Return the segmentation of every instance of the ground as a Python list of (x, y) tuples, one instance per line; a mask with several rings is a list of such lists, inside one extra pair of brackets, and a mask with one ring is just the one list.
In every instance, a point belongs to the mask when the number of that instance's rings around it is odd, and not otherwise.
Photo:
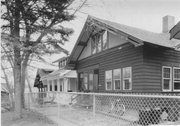
[(46, 126), (56, 126), (58, 125), (54, 123), (50, 120), (40, 114), (36, 112), (31, 111), (23, 110), (23, 118), (19, 119), (16, 117), (14, 112), (10, 111), (8, 111), (1, 113), (1, 126), (41, 126), (39, 125)]
[(15, 114), (12, 110), (10, 106), (10, 104), (9, 97), (7, 93), (2, 93), (1, 91), (1, 126), (41, 126), (39, 125), (46, 126), (56, 126), (58, 125), (54, 123), (49, 119), (43, 115), (39, 113), (33, 111), (23, 110), (23, 115), (22, 117), (24, 118), (18, 119)]

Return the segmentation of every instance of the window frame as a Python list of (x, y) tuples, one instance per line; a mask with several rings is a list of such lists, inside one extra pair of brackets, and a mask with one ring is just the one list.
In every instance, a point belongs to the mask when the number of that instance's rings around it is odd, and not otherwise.
[[(109, 47), (108, 35), (108, 31), (106, 30), (105, 30), (101, 33), (97, 33), (93, 35), (95, 36), (91, 37), (91, 55), (94, 55), (108, 49)], [(106, 39), (107, 47), (105, 48), (103, 48), (104, 41), (103, 37), (105, 33), (106, 35)], [(101, 45), (100, 48), (101, 48), (99, 51), (98, 47), (99, 43), (98, 45), (99, 41)], [(93, 52), (93, 46), (95, 50), (94, 54)]]
[[(132, 89), (132, 67), (125, 67), (123, 68), (122, 69), (122, 75), (123, 79), (122, 77), (123, 85), (123, 90), (126, 91), (131, 91)], [(130, 78), (124, 78), (124, 69), (126, 68), (130, 68)], [(125, 85), (124, 80), (126, 79), (130, 79), (131, 84), (130, 82), (130, 88), (129, 89), (125, 89)]]
[[(163, 92), (167, 92), (172, 91), (172, 67), (168, 66), (162, 66), (162, 90)], [(164, 68), (170, 68), (170, 82), (169, 87), (171, 88), (169, 90), (165, 89), (164, 88), (164, 79), (169, 79), (169, 78), (164, 78)]]
[[(94, 37), (91, 37), (91, 55), (93, 55), (97, 54), (97, 50), (96, 41), (96, 35), (92, 36)], [(95, 53), (94, 51), (95, 49)], [(93, 49), (93, 47), (94, 47), (94, 48)], [(93, 54), (93, 52), (94, 52), (94, 53)]]
[[(106, 70), (105, 73), (105, 86), (106, 90), (110, 90), (109, 91), (113, 89), (113, 72), (112, 71), (114, 70)], [(107, 84), (106, 73), (107, 71), (111, 71), (111, 88), (109, 89), (107, 89)]]
[[(117, 91), (121, 90), (122, 80), (122, 72), (121, 68), (116, 68), (118, 69), (113, 69), (113, 78), (112, 76), (113, 80), (113, 89), (115, 90), (119, 90)], [(115, 79), (114, 76), (114, 70), (120, 70), (120, 78), (119, 79)], [(115, 80), (119, 80), (120, 82), (120, 89), (115, 89)]]
[[(173, 74), (172, 72), (173, 76), (173, 80), (172, 78), (173, 82), (172, 81), (173, 89), (174, 92), (179, 92), (180, 90), (179, 88), (179, 90), (175, 89), (174, 88), (174, 81), (175, 83), (174, 79), (175, 80), (174, 76), (175, 72), (174, 74), (174, 69), (180, 69), (180, 67), (173, 67)], [(178, 83), (180, 80), (180, 79), (178, 79)]]
[[(106, 30), (102, 33), (101, 37), (102, 45), (102, 51), (103, 51), (109, 48), (108, 35), (108, 31)], [(104, 42), (106, 43), (107, 47), (105, 49), (104, 46)], [(105, 42), (104, 40), (104, 36), (106, 33), (106, 37)]]

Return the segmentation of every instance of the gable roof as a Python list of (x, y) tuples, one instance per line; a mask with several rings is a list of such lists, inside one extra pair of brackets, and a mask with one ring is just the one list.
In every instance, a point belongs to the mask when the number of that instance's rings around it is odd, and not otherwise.
[(105, 20), (100, 19), (93, 17), (93, 19), (101, 22), (109, 26), (110, 26), (115, 29), (128, 35), (130, 35), (141, 40), (141, 41), (151, 43), (157, 45), (166, 47), (173, 48), (179, 43), (180, 43), (180, 41), (176, 40), (170, 40), (169, 37), (170, 39), (170, 34), (168, 33), (156, 33), (141, 29), (125, 25), (124, 25), (117, 23)]
[(75, 63), (78, 59), (81, 53), (85, 47), (88, 40), (91, 35), (90, 31), (86, 30), (89, 24), (89, 22), (93, 23), (90, 25), (94, 25), (98, 27), (109, 31), (118, 34), (125, 34), (129, 40), (126, 41), (132, 42), (133, 39), (133, 44), (138, 45), (143, 45), (143, 43), (149, 43), (161, 46), (175, 49), (180, 43), (180, 41), (178, 40), (170, 40), (170, 34), (168, 33), (155, 33), (137, 28), (129, 26), (124, 25), (117, 23), (101, 19), (92, 16), (88, 16), (88, 17), (81, 32), (77, 41), (69, 58), (67, 63), (67, 67), (70, 68), (74, 68), (75, 64)]
[(175, 39), (179, 39), (180, 41), (180, 20), (170, 31), (170, 36), (171, 34), (170, 39), (174, 38)]

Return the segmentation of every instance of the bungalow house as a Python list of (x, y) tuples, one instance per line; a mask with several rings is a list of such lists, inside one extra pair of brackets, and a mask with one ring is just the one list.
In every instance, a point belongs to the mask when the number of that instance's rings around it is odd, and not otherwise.
[(163, 17), (163, 27), (162, 33), (156, 33), (120, 24), (105, 20), (100, 19), (90, 16), (88, 16), (83, 28), (77, 41), (69, 58), (67, 62), (67, 68), (77, 70), (78, 76), (78, 91), (105, 92), (123, 92), (121, 93), (130, 92), (159, 93), (164, 92), (169, 93), (180, 92), (180, 40), (170, 39), (169, 31), (174, 25), (174, 17), (168, 16)]
[(46, 85), (47, 89), (46, 91), (59, 91), (63, 92), (74, 91), (72, 92), (77, 91), (77, 75), (76, 71), (72, 70), (68, 70), (63, 68), (66, 66), (66, 62), (68, 58), (69, 57), (65, 57), (58, 59), (59, 60), (52, 62), (54, 63), (58, 62), (59, 69), (54, 71), (51, 73), (46, 75), (41, 78), (42, 82), (46, 82), (47, 83), (42, 83)]

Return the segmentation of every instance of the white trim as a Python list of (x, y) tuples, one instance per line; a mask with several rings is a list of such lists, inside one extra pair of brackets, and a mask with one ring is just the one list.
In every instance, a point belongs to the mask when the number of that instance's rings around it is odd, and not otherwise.
[[(162, 90), (163, 92), (167, 92), (172, 91), (172, 67), (166, 66), (162, 66)], [(164, 68), (170, 68), (170, 78), (164, 78), (163, 74), (164, 76)], [(170, 79), (169, 89), (167, 90), (168, 89), (164, 89), (164, 79)]]
[[(132, 67), (127, 67), (123, 68), (123, 72), (124, 70), (125, 69), (130, 68), (130, 78), (124, 78), (124, 75), (122, 71), (123, 76), (122, 74), (123, 79), (122, 77), (123, 83), (123, 90), (132, 90)], [(130, 88), (129, 89), (125, 89), (125, 85), (124, 81), (125, 79), (129, 79), (130, 81)]]
[[(113, 69), (113, 89), (116, 90), (121, 90), (121, 84), (122, 86), (121, 82), (122, 84), (121, 80), (122, 80), (121, 76), (121, 72), (122, 72), (121, 68), (117, 68), (119, 69)], [(114, 70), (120, 70), (120, 78), (118, 79), (114, 79)], [(115, 80), (120, 80), (120, 89), (115, 89)]]
[[(179, 88), (179, 90), (175, 90), (174, 87), (174, 81), (175, 83), (174, 78), (174, 69), (180, 69), (180, 67), (173, 67), (173, 91), (175, 92), (179, 92), (180, 90)], [(180, 81), (180, 79), (177, 80)]]
[[(112, 70), (109, 70), (105, 71), (105, 80), (106, 90), (112, 90), (112, 86), (113, 84), (112, 80), (113, 76), (112, 74), (113, 74)], [(107, 84), (106, 73), (107, 71), (111, 71), (111, 88), (109, 89), (107, 89)], [(108, 79), (108, 81), (109, 81), (109, 80)]]

